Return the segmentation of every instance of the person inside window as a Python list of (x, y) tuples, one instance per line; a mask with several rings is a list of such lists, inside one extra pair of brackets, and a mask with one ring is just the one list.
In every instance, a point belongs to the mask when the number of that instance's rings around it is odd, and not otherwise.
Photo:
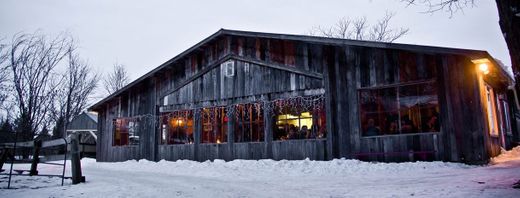
[(303, 125), (300, 131), (299, 135), (299, 139), (306, 139), (307, 137), (307, 135), (309, 131), (307, 126), (305, 125)]
[(423, 131), (428, 132), (437, 132), (439, 131), (439, 127), (438, 116), (437, 112), (430, 110), (428, 114), (430, 115), (426, 118), (426, 120), (423, 125)]
[(312, 125), (311, 130), (308, 130), (306, 134), (306, 138), (309, 139), (315, 139), (317, 135), (317, 127), (316, 125)]
[(379, 127), (375, 126), (375, 122), (374, 119), (370, 118), (369, 120), (368, 118), (367, 124), (366, 135), (369, 136), (374, 136), (379, 135), (381, 131)]
[(288, 138), (289, 139), (298, 139), (298, 136), (297, 129), (294, 125), (290, 125), (289, 129)]
[(401, 132), (404, 133), (414, 133), (416, 132), (416, 128), (413, 123), (408, 117), (409, 116), (406, 116), (402, 119), (401, 124)]
[(388, 134), (397, 134), (398, 132), (398, 126), (397, 121), (393, 120), (395, 121), (390, 122), (388, 130)]

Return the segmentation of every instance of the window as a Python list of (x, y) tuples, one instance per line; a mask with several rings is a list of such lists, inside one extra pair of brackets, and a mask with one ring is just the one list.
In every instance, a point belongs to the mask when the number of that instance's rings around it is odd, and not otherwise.
[(161, 120), (161, 144), (190, 144), (194, 142), (193, 135), (193, 111), (189, 110), (184, 111), (177, 111), (163, 114)]
[(505, 133), (510, 134), (512, 133), (511, 129), (510, 120), (509, 108), (507, 100), (505, 100), (505, 96), (503, 95), (501, 95), (500, 102), (501, 106), (502, 120), (502, 131)]
[(273, 125), (273, 140), (307, 139), (325, 138), (326, 134), (325, 115), (322, 100), (307, 100), (299, 98), (297, 99), (291, 99), (280, 102), (281, 104), (276, 108), (275, 115), (275, 122)]
[(235, 142), (260, 142), (264, 141), (264, 132), (263, 111), (262, 106), (259, 102), (254, 104), (237, 105), (235, 111), (235, 123), (234, 134)]
[(488, 120), (489, 133), (494, 136), (498, 136), (498, 126), (496, 108), (496, 98), (493, 90), (492, 87), (485, 83), (485, 92)]
[(201, 143), (218, 143), (227, 142), (227, 126), (228, 118), (225, 113), (227, 112), (225, 107), (213, 107), (211, 108), (203, 108), (201, 112), (202, 126)]
[(133, 119), (125, 118), (118, 118), (113, 121), (114, 125), (113, 146), (137, 145), (139, 144), (139, 139), (138, 130), (139, 126), (137, 121)]
[(226, 77), (233, 77), (235, 73), (234, 71), (235, 62), (231, 60), (232, 61), (227, 61), (223, 63), (222, 62), (222, 67), (224, 67), (224, 72)]
[(359, 91), (360, 113), (361, 128), (363, 136), (389, 135), (396, 134), (416, 133), (425, 132), (437, 132), (440, 130), (439, 125), (439, 111), (437, 95), (437, 91), (433, 82), (425, 82), (408, 85), (396, 85), (391, 87), (381, 88), (362, 89)]

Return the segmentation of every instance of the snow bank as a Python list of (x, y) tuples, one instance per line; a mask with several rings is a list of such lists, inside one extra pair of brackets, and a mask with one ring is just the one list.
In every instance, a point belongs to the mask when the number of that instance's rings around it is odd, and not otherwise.
[[(111, 163), (94, 163), (91, 159), (82, 161), (82, 163), (101, 168), (111, 170), (131, 170), (151, 172), (157, 173), (190, 175), (216, 177), (233, 175), (238, 176), (255, 172), (264, 176), (280, 175), (299, 176), (299, 175), (314, 176), (356, 175), (363, 175), (370, 174), (374, 175), (387, 174), (400, 174), (404, 172), (431, 171), (437, 171), (459, 169), (466, 169), (473, 166), (458, 163), (436, 162), (416, 162), (394, 163), (379, 163), (365, 162), (357, 160), (335, 159), (331, 161), (313, 161), (308, 159), (302, 160), (283, 160), (277, 161), (268, 159), (260, 160), (235, 160), (227, 162), (219, 160), (199, 162), (188, 160), (179, 160), (174, 162), (162, 160), (158, 162), (154, 162), (146, 160), (132, 160), (123, 162)], [(199, 171), (201, 170), (210, 170), (208, 171)]]
[[(228, 162), (221, 160), (198, 162), (187, 160), (154, 162), (145, 160), (120, 162), (115, 163), (97, 162), (93, 159), (82, 159), (82, 168), (88, 182), (72, 186), (69, 179), (65, 181), (65, 186), (60, 186), (61, 180), (57, 178), (13, 176), (13, 184), (16, 190), (4, 189), (8, 178), (0, 176), (0, 197), (167, 197), (322, 197), (480, 197), (520, 197), (520, 191), (511, 187), (520, 177), (520, 159), (517, 154), (506, 152), (497, 159), (507, 158), (519, 163), (508, 163), (508, 165), (473, 166), (457, 163), (430, 162), (386, 163), (374, 163), (355, 160), (337, 159), (330, 161), (313, 161), (308, 159), (291, 161), (285, 160), (236, 160)], [(56, 173), (61, 170), (42, 164), (39, 170), (46, 173)], [(31, 164), (16, 164), (15, 168), (28, 168)], [(518, 157), (505, 157), (509, 155)]]
[(499, 156), (492, 158), (490, 164), (494, 165), (495, 164), (499, 164), (512, 161), (516, 161), (520, 160), (520, 146), (518, 146), (508, 151), (507, 151), (503, 149), (502, 148), (501, 153)]

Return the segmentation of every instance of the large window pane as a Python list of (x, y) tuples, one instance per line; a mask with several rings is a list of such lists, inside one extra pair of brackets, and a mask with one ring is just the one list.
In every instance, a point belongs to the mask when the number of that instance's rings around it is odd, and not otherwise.
[(433, 82), (428, 82), (411, 85), (404, 85), (387, 88), (364, 90), (360, 90), (360, 118), (363, 137), (364, 136), (387, 135), (426, 132), (437, 132), (440, 130), (439, 125), (439, 111), (436, 86)]
[(360, 91), (360, 115), (361, 123), (362, 127), (363, 135), (368, 136), (380, 135), (387, 134), (392, 134), (397, 133), (398, 121), (398, 112), (397, 105), (396, 88), (386, 88), (382, 89), (364, 90)]
[(169, 113), (163, 114), (162, 118), (161, 127), (161, 144), (188, 144), (193, 143), (194, 139), (193, 138), (193, 111), (176, 111)]
[(118, 118), (113, 121), (114, 130), (113, 135), (113, 146), (138, 145), (139, 143), (139, 122), (136, 121), (138, 120), (127, 118)]
[(498, 127), (496, 107), (496, 99), (495, 94), (493, 88), (486, 83), (485, 85), (486, 103), (487, 108), (488, 120), (489, 132), (491, 135), (498, 136)]
[(235, 110), (235, 128), (234, 133), (235, 142), (259, 142), (264, 141), (264, 132), (263, 111), (262, 106), (259, 102), (255, 104), (246, 104), (236, 105)]
[(225, 107), (214, 107), (212, 108), (206, 108), (202, 109), (201, 113), (202, 129), (201, 139), (201, 143), (218, 143), (227, 142), (227, 126), (228, 118), (225, 113), (227, 112)]
[(326, 138), (325, 112), (323, 106), (322, 101), (302, 100), (294, 100), (292, 101), (288, 101), (280, 102), (288, 105), (278, 107), (278, 108), (275, 112), (273, 128), (273, 140), (307, 139)]
[(426, 132), (439, 131), (437, 95), (435, 87), (432, 83), (421, 84), (404, 86), (399, 87), (399, 96), (401, 128), (401, 133), (409, 133)]

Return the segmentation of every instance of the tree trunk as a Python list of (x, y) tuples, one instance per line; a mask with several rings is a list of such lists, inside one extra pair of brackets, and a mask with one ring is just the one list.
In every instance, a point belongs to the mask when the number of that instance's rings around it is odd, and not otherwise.
[(512, 68), (515, 76), (515, 80), (518, 81), (520, 76), (520, 1), (516, 0), (496, 0), (499, 17), (499, 24), (507, 45), (511, 58)]
[[(499, 24), (508, 48), (511, 59), (512, 68), (514, 76), (516, 83), (515, 88), (517, 93), (520, 93), (520, 75), (520, 0), (496, 0), (497, 8), (499, 16)], [(514, 141), (520, 141), (518, 131), (513, 132), (514, 136)]]

